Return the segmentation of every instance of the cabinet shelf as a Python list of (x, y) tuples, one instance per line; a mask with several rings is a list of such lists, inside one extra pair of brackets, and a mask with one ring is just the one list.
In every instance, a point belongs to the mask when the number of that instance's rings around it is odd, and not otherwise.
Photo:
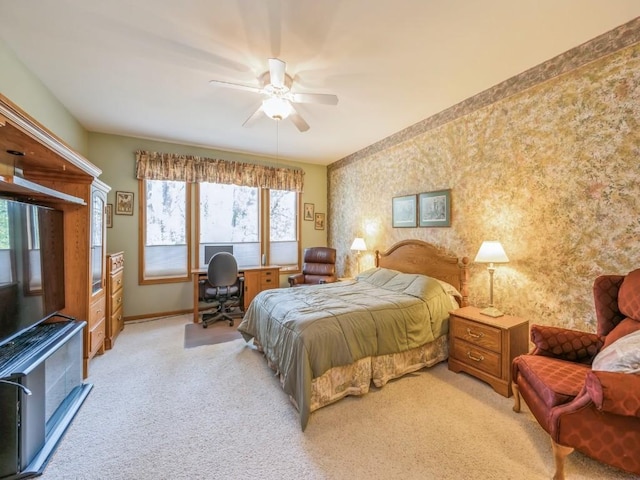
[(38, 200), (48, 202), (62, 202), (80, 205), (86, 205), (86, 202), (82, 199), (38, 184), (29, 180), (13, 175), (0, 175), (0, 192), (13, 194), (28, 200)]

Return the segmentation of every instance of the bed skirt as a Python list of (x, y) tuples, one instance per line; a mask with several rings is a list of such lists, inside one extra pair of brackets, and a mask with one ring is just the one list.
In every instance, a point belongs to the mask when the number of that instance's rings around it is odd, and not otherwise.
[[(377, 387), (382, 387), (391, 380), (426, 367), (432, 366), (448, 358), (448, 335), (443, 335), (434, 341), (404, 352), (364, 358), (349, 365), (333, 368), (316, 378), (312, 380), (311, 393), (310, 412), (335, 402), (349, 395), (364, 395), (368, 392), (372, 383)], [(265, 355), (268, 364), (280, 377), (281, 384), (283, 384), (283, 378), (278, 371), (275, 363)], [(254, 337), (254, 345), (259, 351), (263, 352), (262, 348)], [(290, 396), (291, 402), (299, 409), (294, 399)]]

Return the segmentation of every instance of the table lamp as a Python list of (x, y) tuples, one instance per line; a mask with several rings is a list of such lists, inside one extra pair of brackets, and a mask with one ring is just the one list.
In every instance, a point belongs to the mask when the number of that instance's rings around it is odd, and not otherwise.
[(500, 242), (496, 241), (484, 241), (481, 246), (474, 260), (477, 263), (489, 263), (488, 269), (490, 276), (490, 299), (489, 306), (481, 311), (482, 314), (493, 317), (499, 317), (505, 315), (494, 306), (493, 301), (493, 275), (495, 270), (494, 263), (507, 263), (509, 260)]
[(360, 237), (356, 237), (353, 242), (350, 248), (351, 250), (356, 252), (357, 264), (357, 270), (359, 274), (360, 268), (359, 264), (361, 252), (365, 251), (367, 250), (366, 245), (364, 239)]

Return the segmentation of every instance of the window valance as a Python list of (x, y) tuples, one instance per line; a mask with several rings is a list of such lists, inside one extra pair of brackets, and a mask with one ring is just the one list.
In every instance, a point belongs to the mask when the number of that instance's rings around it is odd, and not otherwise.
[(136, 151), (136, 179), (184, 181), (193, 183), (205, 182), (293, 191), (302, 192), (304, 171), (300, 169), (288, 168), (279, 168), (262, 165), (201, 157), (189, 155), (181, 155), (142, 151)]

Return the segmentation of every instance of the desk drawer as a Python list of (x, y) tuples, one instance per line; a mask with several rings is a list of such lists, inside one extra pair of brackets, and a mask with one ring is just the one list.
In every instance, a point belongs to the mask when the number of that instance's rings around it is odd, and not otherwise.
[(501, 353), (501, 330), (484, 324), (467, 320), (462, 318), (456, 317), (452, 326), (452, 334), (454, 338), (463, 340), (472, 344), (494, 352)]
[(276, 288), (279, 286), (279, 280), (277, 270), (266, 270), (261, 273), (260, 278), (260, 282), (261, 290)]

